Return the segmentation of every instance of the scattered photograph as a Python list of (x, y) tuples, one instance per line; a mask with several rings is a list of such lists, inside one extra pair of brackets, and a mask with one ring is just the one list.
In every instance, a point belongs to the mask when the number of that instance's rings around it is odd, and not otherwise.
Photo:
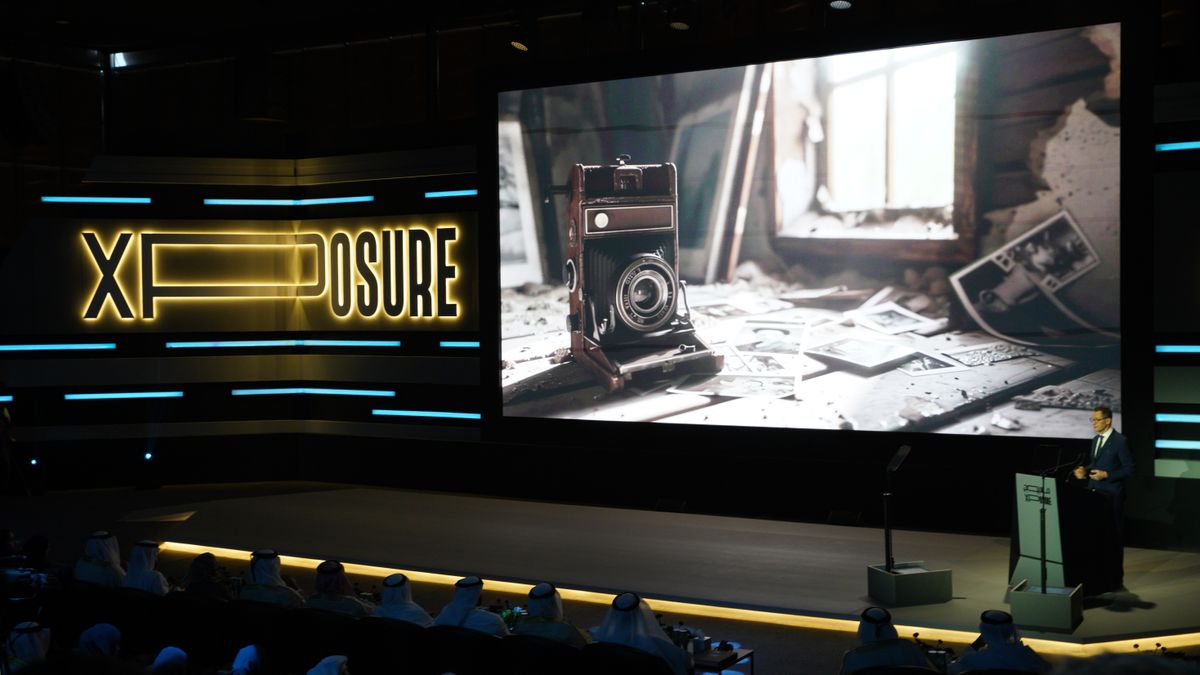
[(791, 364), (785, 361), (779, 356), (771, 354), (741, 353), (741, 359), (751, 373), (776, 375), (781, 374), (792, 374)]
[(1100, 264), (1099, 256), (1069, 214), (1063, 211), (1039, 225), (993, 254), (992, 258), (1002, 269), (1009, 270), (1015, 265), (1019, 265), (1046, 290), (1054, 292)]
[(935, 327), (937, 323), (893, 302), (886, 302), (865, 308), (848, 312), (856, 324), (883, 333), (891, 335)]
[(803, 342), (808, 324), (798, 323), (747, 321), (732, 341), (733, 346), (741, 352), (776, 354), (800, 354), (803, 349)]
[(930, 352), (920, 352), (913, 358), (898, 365), (897, 369), (911, 376), (918, 376), (939, 375), (952, 372), (968, 370), (968, 366), (963, 365), (947, 356)]
[(1040, 355), (1038, 351), (1022, 345), (1011, 344), (1006, 342), (993, 342), (984, 344), (968, 346), (944, 351), (944, 353), (956, 361), (966, 366), (975, 366), (986, 365), (1019, 357)]
[(792, 396), (795, 391), (796, 378), (789, 375), (772, 376), (760, 375), (722, 375), (714, 376), (696, 376), (679, 386), (667, 390), (671, 393), (690, 394), (741, 398), (748, 397), (782, 398)]
[(910, 347), (888, 343), (872, 342), (856, 338), (846, 338), (805, 351), (806, 355), (863, 370), (879, 370), (899, 363), (912, 357), (916, 351)]

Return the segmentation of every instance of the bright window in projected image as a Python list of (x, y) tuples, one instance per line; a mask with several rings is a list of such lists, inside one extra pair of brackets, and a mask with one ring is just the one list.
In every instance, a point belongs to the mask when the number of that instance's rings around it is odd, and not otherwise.
[(957, 44), (857, 53), (819, 59), (828, 117), (825, 151), (826, 172), (831, 211), (849, 211), (886, 208), (948, 207), (954, 200), (955, 99), (958, 53)]
[(1120, 24), (1102, 24), (1031, 34), (863, 51), (622, 80), (602, 80), (497, 94), (498, 160), (503, 247), (500, 302), (503, 414), (509, 417), (747, 427), (1063, 438), (1090, 437), (1092, 407), (1109, 406), (1121, 428), (1120, 201)]

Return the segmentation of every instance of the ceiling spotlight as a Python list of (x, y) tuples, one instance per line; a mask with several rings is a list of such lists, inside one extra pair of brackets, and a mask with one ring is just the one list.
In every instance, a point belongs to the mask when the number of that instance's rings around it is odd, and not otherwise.
[(520, 39), (514, 39), (510, 41), (510, 45), (515, 49), (522, 52), (528, 52), (529, 48), (526, 42)]
[(680, 20), (674, 20), (669, 22), (669, 27), (674, 30), (681, 31), (686, 31), (690, 29), (690, 25), (686, 21)]
[(849, 9), (853, 6), (851, 0), (831, 0), (830, 5), (831, 8), (839, 10), (844, 10)]

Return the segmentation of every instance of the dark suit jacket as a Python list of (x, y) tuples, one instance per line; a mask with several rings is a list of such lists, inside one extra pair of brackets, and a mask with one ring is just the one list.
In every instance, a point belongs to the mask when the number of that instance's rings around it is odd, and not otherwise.
[[(1114, 430), (1096, 457), (1091, 459), (1084, 465), (1086, 469), (1099, 469), (1107, 472), (1108, 476), (1102, 480), (1088, 479), (1088, 487), (1107, 493), (1116, 498), (1124, 497), (1124, 480), (1134, 472), (1134, 462), (1125, 436)], [(1088, 456), (1090, 458), (1098, 436), (1093, 436), (1089, 445)]]

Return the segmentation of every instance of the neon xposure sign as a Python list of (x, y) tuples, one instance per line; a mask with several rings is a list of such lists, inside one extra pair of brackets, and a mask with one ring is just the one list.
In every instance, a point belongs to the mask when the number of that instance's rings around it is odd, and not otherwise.
[[(452, 290), (459, 273), (452, 249), (460, 234), (456, 224), (433, 227), (397, 227), (374, 230), (284, 233), (153, 232), (121, 231), (106, 245), (94, 231), (81, 232), (82, 243), (96, 267), (99, 279), (83, 311), (83, 319), (98, 320), (109, 303), (123, 320), (153, 320), (165, 309), (161, 303), (175, 301), (254, 301), (290, 299), (320, 302), (327, 296), (329, 310), (336, 318), (456, 318), (460, 311)], [(131, 303), (126, 265), (136, 250), (135, 286), (140, 297)]]

